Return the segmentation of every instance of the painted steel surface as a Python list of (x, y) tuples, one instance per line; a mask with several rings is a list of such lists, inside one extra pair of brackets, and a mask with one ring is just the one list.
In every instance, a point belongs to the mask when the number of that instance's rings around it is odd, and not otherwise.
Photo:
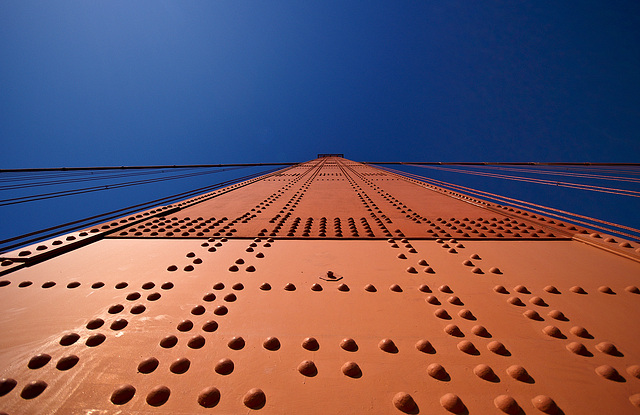
[(640, 319), (640, 264), (637, 245), (421, 183), (341, 158), (323, 157), (264, 177), (6, 254), (1, 263), (0, 410), (10, 414), (53, 413), (247, 413), (253, 411), (275, 414), (450, 413), (560, 413), (573, 414), (634, 413), (640, 411), (640, 346), (637, 323)]

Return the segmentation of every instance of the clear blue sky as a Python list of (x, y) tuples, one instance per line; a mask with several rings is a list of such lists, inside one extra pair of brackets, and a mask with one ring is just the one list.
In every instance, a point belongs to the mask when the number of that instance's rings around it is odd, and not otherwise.
[(321, 152), (339, 152), (354, 160), (401, 161), (561, 161), (640, 162), (640, 1), (347, 1), (49, 1), (0, 1), (0, 137), (3, 153), (1, 168), (283, 161), (306, 161)]

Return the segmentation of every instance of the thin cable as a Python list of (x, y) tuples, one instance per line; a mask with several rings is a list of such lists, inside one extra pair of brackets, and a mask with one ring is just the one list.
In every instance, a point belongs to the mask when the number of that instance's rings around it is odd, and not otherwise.
[[(0, 241), (0, 252), (6, 252), (12, 249), (59, 235), (99, 223), (121, 217), (124, 212), (136, 210), (161, 203), (167, 203), (199, 195), (203, 192), (208, 192), (218, 188), (248, 180), (264, 175), (269, 175), (282, 169), (274, 168), (264, 172), (260, 172), (195, 189), (127, 207), (67, 223), (6, 239)], [(35, 235), (39, 235), (38, 237), (23, 241), (7, 246), (1, 246), (7, 243), (23, 239)], [(56, 231), (45, 235), (42, 234), (53, 230)]]
[(232, 170), (244, 168), (245, 167), (236, 167), (236, 168), (202, 172), (189, 173), (176, 176), (161, 178), (150, 179), (99, 186), (63, 191), (39, 194), (37, 195), (27, 196), (0, 200), (0, 206), (4, 206), (30, 202), (40, 200), (50, 199), (67, 196), (114, 189), (126, 187), (159, 182), (163, 181), (172, 180), (208, 174), (212, 174)]
[(612, 194), (634, 197), (640, 197), (640, 191), (612, 188), (600, 186), (585, 185), (567, 182), (554, 181), (516, 176), (503, 175), (492, 173), (488, 173), (471, 171), (441, 167), (421, 165), (416, 165), (416, 167), (440, 170), (460, 173), (474, 175), (518, 181), (532, 183), (569, 188)]
[[(509, 201), (515, 206), (525, 209), (532, 210), (538, 213), (555, 216), (561, 219), (582, 224), (590, 227), (594, 227), (616, 234), (632, 238), (634, 240), (638, 240), (638, 236), (632, 235), (613, 229), (584, 222), (576, 219), (563, 216), (527, 206), (528, 205), (544, 209), (563, 213), (569, 215), (582, 218), (591, 221), (639, 233), (640, 235), (640, 230), (626, 226), (578, 214), (536, 204), (491, 193), (473, 189), (458, 185), (434, 179), (381, 166), (380, 168), (394, 173), (410, 177), (456, 191), (464, 191), (476, 195), (486, 195), (500, 203), (509, 203)], [(522, 203), (526, 205), (518, 204)]]
[(616, 176), (597, 175), (573, 172), (566, 172), (534, 169), (529, 169), (511, 168), (495, 166), (476, 166), (480, 168), (492, 170), (522, 172), (533, 174), (535, 174), (575, 177), (595, 179), (614, 181), (640, 183), (640, 178), (632, 178)]
[(282, 163), (244, 163), (222, 164), (201, 164), (179, 165), (160, 165), (138, 166), (106, 166), (84, 167), (41, 168), (4, 169), (0, 169), (0, 173), (19, 172), (41, 172), (64, 171), (80, 171), (103, 170), (124, 170), (147, 169), (167, 169), (198, 168), (241, 167), (283, 166), (286, 165), (290, 166), (298, 164), (300, 163), (294, 163), (284, 162)]
[[(164, 170), (159, 171), (154, 171), (138, 172), (126, 173), (112, 174), (115, 172), (107, 172), (111, 174), (98, 176), (79, 178), (73, 178), (33, 183), (25, 183), (0, 186), (0, 191), (7, 190), (11, 190), (45, 186), (50, 186), (64, 184), (84, 182), (90, 181), (103, 180), (146, 175), (156, 175), (166, 173), (176, 174), (173, 172), (168, 172)], [(29, 180), (29, 178), (23, 178), (22, 181)], [(224, 169), (220, 171), (225, 171), (229, 169)]]

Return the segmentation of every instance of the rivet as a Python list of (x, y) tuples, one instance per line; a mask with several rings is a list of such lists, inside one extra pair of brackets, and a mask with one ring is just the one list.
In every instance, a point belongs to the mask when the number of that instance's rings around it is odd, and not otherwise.
[(234, 368), (234, 364), (232, 360), (228, 358), (224, 358), (219, 360), (216, 364), (214, 369), (216, 373), (223, 375), (227, 375), (233, 372)]
[(266, 401), (266, 395), (261, 389), (257, 388), (253, 388), (244, 395), (243, 400), (244, 405), (251, 409), (260, 409), (265, 405)]
[(510, 356), (510, 353), (506, 348), (503, 343), (502, 343), (498, 341), (492, 341), (487, 345), (487, 349), (492, 352), (499, 355), (504, 356)]
[(435, 305), (439, 305), (441, 304), (437, 297), (430, 295), (425, 298), (425, 301), (430, 304)]
[(268, 350), (273, 351), (279, 350), (281, 345), (279, 340), (275, 337), (268, 337), (263, 343), (263, 347)]
[(442, 285), (438, 288), (440, 292), (446, 293), (453, 293), (453, 290), (447, 285)]
[(116, 314), (121, 312), (124, 308), (124, 306), (120, 304), (117, 304), (112, 306), (108, 309), (108, 313), (112, 314)]
[(540, 297), (536, 296), (533, 296), (529, 301), (533, 304), (539, 306), (548, 306), (546, 302)]
[(463, 309), (458, 312), (458, 316), (459, 316), (462, 318), (469, 320), (474, 320), (476, 319), (472, 312), (470, 310), (466, 309)]
[(257, 269), (252, 265), (251, 265), (247, 267), (246, 270), (248, 272), (253, 272)]
[(591, 355), (583, 344), (578, 342), (570, 342), (566, 347), (569, 351), (575, 354), (586, 356), (591, 356)]
[(552, 415), (556, 414), (560, 411), (553, 399), (547, 396), (543, 395), (539, 395), (532, 399), (532, 403), (534, 407), (535, 407), (542, 412)]
[(465, 353), (473, 355), (477, 355), (481, 354), (479, 352), (473, 344), (473, 343), (467, 340), (462, 340), (464, 341), (459, 342), (457, 346), (459, 350)]
[(636, 294), (640, 294), (640, 289), (636, 286), (629, 286), (625, 288), (626, 291), (630, 293)]
[(220, 283), (216, 283), (213, 287), (213, 289), (217, 290), (221, 290), (224, 289), (225, 285), (223, 283), (219, 282)]
[(518, 306), (524, 306), (524, 304), (520, 298), (513, 296), (508, 299), (508, 302), (513, 305)]
[(440, 404), (447, 410), (453, 413), (461, 413), (466, 411), (466, 407), (460, 398), (456, 395), (452, 393), (448, 393), (440, 398)]
[(85, 342), (86, 345), (90, 347), (95, 347), (101, 344), (106, 340), (106, 336), (103, 334), (99, 333), (89, 337)]
[(114, 320), (110, 326), (110, 329), (113, 330), (118, 331), (123, 329), (128, 325), (128, 321), (125, 319), (122, 318)]
[(319, 348), (319, 344), (317, 340), (313, 337), (309, 337), (304, 339), (302, 343), (302, 347), (307, 350), (313, 351), (317, 351)]
[(531, 378), (525, 368), (519, 365), (512, 365), (506, 369), (507, 374), (513, 378), (517, 380), (522, 381), (527, 383), (531, 383)]
[(519, 285), (513, 288), (517, 292), (525, 294), (530, 294), (530, 292), (526, 287), (522, 285)]
[(233, 265), (229, 267), (229, 271), (233, 272), (237, 272), (239, 269), (237, 265)]
[(136, 390), (131, 384), (125, 384), (118, 387), (112, 394), (110, 399), (113, 404), (118, 405), (122, 405), (128, 402), (132, 399), (135, 394)]
[(178, 358), (177, 360), (173, 362), (170, 366), (170, 371), (175, 374), (183, 374), (187, 372), (190, 367), (190, 360), (186, 358)]
[(340, 346), (343, 349), (347, 351), (354, 352), (358, 350), (358, 346), (354, 339), (350, 338), (346, 338), (341, 341)]
[(490, 333), (488, 331), (484, 326), (480, 325), (476, 325), (471, 328), (472, 333), (480, 337), (491, 337)]
[(163, 338), (160, 342), (160, 346), (164, 348), (171, 348), (175, 346), (177, 344), (178, 340), (176, 336), (174, 335), (170, 335)]
[(389, 289), (394, 292), (401, 292), (403, 291), (401, 287), (397, 284), (392, 284)]
[(417, 413), (417, 406), (410, 394), (403, 392), (398, 392), (393, 398), (392, 402), (395, 407), (399, 410), (406, 413)]
[(479, 274), (483, 274), (483, 271), (478, 267), (474, 267), (471, 271), (473, 272), (471, 273)]
[(466, 266), (472, 266), (474, 265), (473, 262), (467, 259), (468, 260), (463, 261), (463, 263), (462, 264)]
[(241, 283), (237, 283), (232, 286), (232, 289), (237, 290), (242, 290), (244, 289), (244, 285)]
[(199, 349), (203, 347), (205, 343), (205, 339), (204, 337), (200, 335), (195, 335), (197, 336), (194, 336), (188, 341), (187, 346), (190, 348), (195, 349)]
[(80, 337), (78, 334), (74, 333), (69, 333), (62, 336), (59, 343), (63, 346), (68, 346), (74, 344)]
[(310, 377), (317, 375), (317, 368), (313, 361), (308, 360), (304, 360), (306, 361), (302, 361), (298, 366), (297, 369), (302, 375)]
[(593, 338), (593, 336), (583, 327), (579, 326), (575, 326), (570, 329), (570, 332), (574, 335), (578, 337), (587, 338)]
[(462, 301), (461, 301), (459, 297), (455, 296), (450, 296), (447, 300), (450, 304), (459, 305), (464, 305)]
[(130, 311), (133, 314), (139, 314), (143, 313), (146, 309), (146, 308), (144, 305), (140, 304), (133, 306)]
[(434, 269), (432, 267), (429, 267), (425, 268), (424, 272), (426, 273), (433, 274), (435, 273)]
[(61, 371), (65, 371), (68, 370), (72, 368), (78, 363), (79, 359), (79, 357), (75, 355), (70, 355), (62, 357), (59, 361), (58, 361), (55, 368)]
[(284, 288), (287, 291), (294, 291), (296, 290), (296, 286), (292, 283), (287, 283)]
[(543, 288), (547, 292), (555, 294), (560, 294), (559, 290), (554, 286), (553, 285), (549, 285)]
[(481, 364), (476, 366), (473, 370), (474, 374), (479, 377), (485, 380), (491, 381), (495, 380), (497, 376), (491, 367), (485, 364)]
[[(218, 305), (214, 310), (214, 314), (219, 315), (225, 315), (228, 313), (228, 309), (227, 307), (223, 305)], [(204, 310), (204, 307), (203, 308)]]
[(419, 288), (419, 291), (427, 293), (431, 293), (432, 292), (429, 286), (425, 284), (421, 284)]
[(271, 285), (268, 283), (264, 283), (259, 286), (260, 290), (267, 291), (271, 289)]
[[(201, 305), (196, 305), (198, 306), (193, 307), (191, 311), (191, 314), (196, 315), (202, 315), (206, 311), (205, 307)], [(220, 306), (217, 308), (222, 307), (224, 306)]]
[(89, 321), (86, 326), (88, 328), (86, 329), (94, 330), (99, 328), (103, 326), (104, 324), (104, 320), (99, 318), (97, 318)]
[(218, 324), (216, 321), (210, 320), (205, 323), (202, 328), (204, 332), (212, 332), (218, 329)]
[(216, 406), (219, 402), (221, 396), (220, 392), (217, 388), (213, 387), (208, 387), (201, 391), (199, 395), (197, 400), (199, 405), (206, 408), (211, 408)]
[(44, 366), (51, 360), (51, 356), (43, 353), (44, 354), (39, 354), (31, 358), (27, 366), (31, 369), (38, 369)]
[(368, 292), (375, 292), (378, 290), (371, 284), (367, 284), (364, 289)]
[(617, 371), (616, 369), (611, 366), (607, 365), (598, 366), (595, 370), (597, 374), (607, 379), (612, 380), (619, 380), (621, 377)]
[(582, 287), (576, 286), (574, 286), (570, 288), (570, 292), (571, 291), (578, 294), (587, 294), (587, 293)]
[(543, 319), (537, 311), (533, 310), (528, 310), (523, 313), (523, 315), (531, 320), (542, 321)]
[(314, 291), (322, 291), (323, 289), (321, 285), (317, 283), (315, 283), (311, 286), (311, 290)]
[(629, 397), (629, 402), (630, 400), (631, 404), (638, 408), (640, 408), (640, 394), (635, 394)]
[(159, 363), (158, 359), (154, 358), (155, 357), (150, 357), (139, 364), (137, 369), (139, 373), (147, 374), (151, 373), (158, 367)]
[(638, 365), (632, 365), (627, 368), (627, 373), (632, 376), (637, 378), (640, 379), (640, 366)]
[(496, 274), (502, 274), (502, 271), (497, 267), (493, 267), (491, 268), (490, 268), (489, 272)]
[(347, 284), (342, 283), (338, 286), (338, 290), (344, 292), (349, 291), (350, 289)]
[(398, 349), (395, 344), (391, 339), (386, 338), (386, 339), (381, 340), (378, 345), (379, 348), (384, 351), (390, 353), (397, 353)]
[(149, 393), (146, 398), (146, 402), (151, 406), (157, 407), (162, 405), (167, 402), (170, 396), (171, 392), (169, 388), (165, 386), (155, 386)]
[(21, 392), (20, 396), (24, 399), (32, 399), (38, 396), (47, 388), (48, 384), (46, 382), (39, 380), (41, 381), (31, 381), (25, 386)]
[(243, 348), (245, 346), (245, 342), (243, 338), (241, 337), (233, 337), (228, 343), (228, 347), (231, 349), (235, 350), (239, 350)]
[(446, 310), (442, 308), (439, 308), (435, 310), (434, 315), (439, 318), (443, 319), (447, 319), (447, 320), (451, 319), (451, 317)]
[(134, 301), (140, 298), (141, 296), (141, 294), (137, 292), (132, 292), (127, 295), (126, 298), (129, 301)]
[(443, 366), (437, 363), (431, 363), (427, 368), (427, 373), (432, 377), (439, 380), (449, 380), (450, 378), (449, 374), (446, 371)]
[(615, 294), (615, 293), (610, 287), (606, 286), (602, 286), (598, 288), (599, 291), (606, 294)]
[(416, 271), (415, 267), (411, 266), (412, 267), (409, 267), (405, 270), (409, 273), (417, 273), (417, 269)]
[(542, 331), (546, 334), (552, 337), (559, 338), (565, 338), (565, 337), (562, 333), (558, 327), (550, 325), (551, 326), (546, 326)]
[(422, 259), (417, 263), (422, 266), (427, 266), (429, 265), (425, 259)]
[(613, 343), (609, 342), (602, 342), (598, 344), (597, 343), (596, 348), (601, 352), (607, 354), (616, 356), (620, 356), (621, 354)]
[(498, 285), (494, 287), (494, 291), (498, 293), (505, 294), (509, 294), (508, 290), (503, 286), (502, 285)]
[(448, 334), (452, 336), (459, 337), (464, 337), (464, 335), (457, 325), (453, 324), (448, 324), (444, 329), (444, 331)]
[(402, 253), (401, 253), (397, 255), (397, 258), (402, 259), (407, 259), (406, 255), (405, 255)]
[(231, 302), (233, 302), (237, 300), (237, 296), (233, 293), (229, 293), (224, 297), (224, 301)]
[(520, 407), (513, 397), (506, 395), (500, 395), (494, 399), (494, 405), (500, 410), (505, 413), (512, 415), (516, 415), (522, 412)]

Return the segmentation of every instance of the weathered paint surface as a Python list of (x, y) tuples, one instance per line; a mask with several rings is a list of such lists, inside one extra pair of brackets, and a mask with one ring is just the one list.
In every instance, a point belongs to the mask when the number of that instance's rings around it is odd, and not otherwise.
[(440, 189), (340, 158), (329, 156), (170, 206), (164, 206), (4, 255), (0, 288), (0, 410), (10, 414), (53, 413), (296, 413), (470, 413), (560, 413), (572, 414), (635, 413), (640, 411), (640, 306), (638, 245)]

